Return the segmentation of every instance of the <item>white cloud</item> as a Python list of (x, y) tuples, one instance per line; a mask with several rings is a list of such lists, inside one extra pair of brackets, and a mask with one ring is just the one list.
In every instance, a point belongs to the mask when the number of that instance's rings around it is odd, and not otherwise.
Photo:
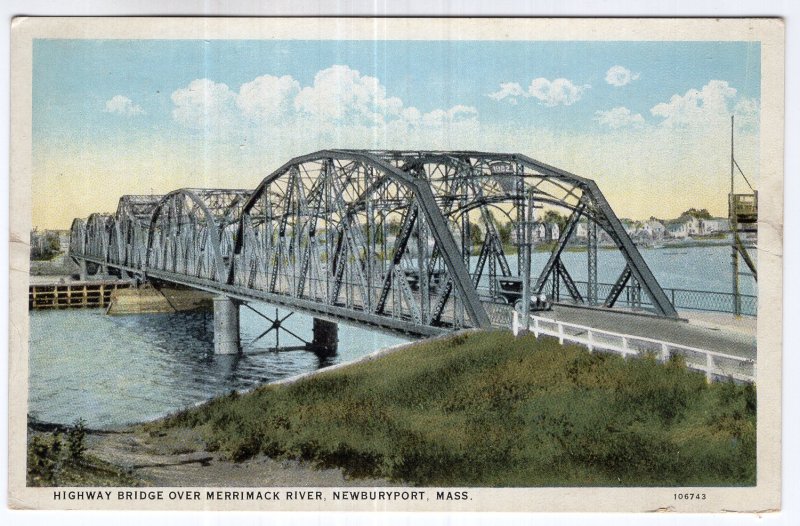
[(245, 115), (256, 119), (270, 119), (284, 115), (293, 109), (291, 101), (300, 91), (300, 83), (290, 76), (277, 77), (269, 75), (264, 75), (242, 85), (236, 98), (236, 104)]
[(144, 110), (139, 106), (133, 103), (131, 99), (122, 95), (117, 95), (106, 101), (104, 111), (110, 113), (126, 116), (132, 116), (144, 114)]
[(311, 86), (303, 86), (291, 76), (264, 75), (242, 85), (237, 93), (224, 84), (205, 79), (194, 80), (186, 87), (176, 90), (172, 95), (174, 120), (190, 129), (201, 129), (227, 139), (234, 130), (246, 135), (248, 131), (261, 140), (269, 142), (282, 141), (287, 137), (302, 137), (312, 133), (318, 136), (334, 136), (338, 139), (357, 136), (374, 140), (380, 128), (400, 134), (427, 128), (461, 125), (476, 122), (477, 110), (473, 107), (459, 105), (437, 109), (424, 113), (412, 106), (406, 106), (400, 98), (388, 96), (386, 89), (377, 78), (362, 74), (346, 65), (335, 65), (317, 72)]
[(500, 101), (504, 100), (512, 104), (516, 104), (519, 98), (535, 98), (542, 104), (549, 107), (560, 105), (568, 106), (580, 100), (584, 91), (590, 88), (590, 85), (576, 85), (570, 80), (562, 78), (551, 80), (541, 77), (532, 80), (526, 92), (517, 82), (501, 83), (500, 89), (496, 92), (487, 95), (494, 100)]
[(577, 86), (567, 79), (561, 78), (550, 81), (544, 78), (537, 78), (532, 81), (528, 89), (530, 96), (534, 97), (541, 101), (545, 106), (570, 105), (580, 100), (583, 92), (591, 86), (589, 85)]
[(473, 120), (477, 117), (477, 111), (475, 108), (462, 105), (457, 105), (447, 110), (438, 109), (423, 115), (421, 120), (424, 125), (430, 127), (436, 127)]
[(498, 101), (505, 100), (511, 104), (516, 104), (519, 97), (527, 97), (528, 95), (518, 82), (509, 82), (507, 83), (501, 83), (500, 88), (497, 92), (491, 93), (488, 96), (494, 100)]
[(626, 85), (640, 77), (639, 73), (633, 73), (628, 69), (619, 65), (615, 65), (608, 70), (605, 77), (606, 82), (611, 85), (618, 87)]
[(327, 121), (344, 122), (353, 124), (378, 125), (382, 124), (388, 119), (398, 117), (403, 107), (403, 102), (397, 97), (387, 97), (385, 87), (374, 77), (363, 75), (347, 66), (337, 65), (320, 71), (316, 74), (312, 86), (304, 87), (294, 100), (294, 106), (300, 113)]
[(659, 103), (651, 108), (651, 114), (662, 119), (660, 125), (667, 128), (684, 129), (688, 128), (701, 129), (714, 129), (729, 123), (730, 115), (736, 114), (737, 129), (757, 129), (758, 124), (759, 106), (758, 101), (754, 99), (737, 99), (737, 90), (729, 85), (728, 81), (712, 80), (700, 89), (690, 89), (684, 95), (674, 94), (668, 102)]
[(216, 129), (220, 131), (232, 122), (233, 113), (236, 103), (237, 95), (225, 83), (216, 83), (208, 79), (198, 79), (193, 81), (186, 87), (174, 91), (171, 96), (174, 106), (172, 113), (174, 119), (188, 128), (208, 130)]
[(598, 121), (602, 125), (608, 126), (612, 129), (617, 129), (630, 126), (642, 126), (646, 122), (640, 113), (633, 114), (627, 107), (616, 107), (606, 111), (596, 111), (594, 120)]

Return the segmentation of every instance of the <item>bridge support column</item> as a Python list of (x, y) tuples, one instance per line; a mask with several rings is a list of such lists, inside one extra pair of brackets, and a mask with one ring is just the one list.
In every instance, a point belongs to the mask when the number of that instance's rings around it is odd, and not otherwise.
[(317, 318), (313, 318), (313, 339), (309, 347), (310, 350), (318, 354), (327, 355), (332, 355), (337, 352), (338, 344), (338, 324)]
[(214, 316), (214, 350), (215, 354), (236, 354), (240, 352), (239, 315), (239, 303), (226, 296), (220, 295), (213, 298)]
[(84, 281), (88, 280), (88, 272), (87, 263), (85, 259), (80, 259), (79, 262), (79, 271), (80, 281)]

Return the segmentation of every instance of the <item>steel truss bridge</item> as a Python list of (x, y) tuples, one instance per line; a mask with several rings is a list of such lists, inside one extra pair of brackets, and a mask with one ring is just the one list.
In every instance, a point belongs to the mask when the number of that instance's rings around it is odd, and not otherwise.
[[(678, 317), (675, 310), (595, 182), (519, 154), (473, 152), (325, 150), (292, 159), (265, 178), (255, 190), (207, 189), (180, 189), (161, 196), (122, 196), (115, 214), (94, 213), (87, 219), (75, 219), (71, 227), (70, 256), (81, 264), (98, 264), (104, 271), (181, 284), (243, 301), (261, 301), (320, 318), (422, 336), (465, 327), (489, 327), (504, 311), (510, 325), (510, 307), (501, 305), (530, 294), (546, 294), (554, 300), (612, 309), (623, 291), (638, 293), (641, 307), (661, 316)], [(545, 211), (553, 209), (568, 215), (542, 269), (531, 269), (531, 247)], [(620, 265), (618, 278), (605, 296), (598, 297), (598, 256), (612, 251)], [(575, 265), (565, 264), (565, 249), (576, 246), (577, 229), (586, 230), (579, 243), (584, 252), (586, 287), (576, 286)], [(617, 250), (598, 250), (599, 232), (605, 232)]]

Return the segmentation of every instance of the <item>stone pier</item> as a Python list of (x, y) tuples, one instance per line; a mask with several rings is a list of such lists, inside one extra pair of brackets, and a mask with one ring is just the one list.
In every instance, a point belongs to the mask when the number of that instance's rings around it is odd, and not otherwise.
[(220, 295), (213, 298), (214, 316), (214, 350), (215, 354), (237, 354), (241, 352), (239, 328), (239, 304), (234, 300), (224, 295)]

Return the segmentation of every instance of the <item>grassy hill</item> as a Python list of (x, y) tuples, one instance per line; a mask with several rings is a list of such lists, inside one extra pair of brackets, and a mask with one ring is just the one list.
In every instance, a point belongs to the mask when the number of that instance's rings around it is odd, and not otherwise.
[(473, 332), (419, 344), (376, 360), (319, 374), (290, 385), (262, 387), (246, 395), (233, 394), (145, 426), (152, 433), (174, 433), (186, 427), (199, 431), (210, 451), (221, 451), (237, 461), (263, 453), (276, 458), (299, 458), (323, 467), (342, 467), (349, 476), (376, 476), (418, 485), (465, 486), (592, 486), (755, 485), (756, 387), (723, 383), (707, 384), (702, 375), (687, 370), (678, 359), (663, 365), (648, 357), (624, 360), (615, 355), (593, 354), (577, 346), (560, 346), (555, 340), (514, 337), (508, 332)]

